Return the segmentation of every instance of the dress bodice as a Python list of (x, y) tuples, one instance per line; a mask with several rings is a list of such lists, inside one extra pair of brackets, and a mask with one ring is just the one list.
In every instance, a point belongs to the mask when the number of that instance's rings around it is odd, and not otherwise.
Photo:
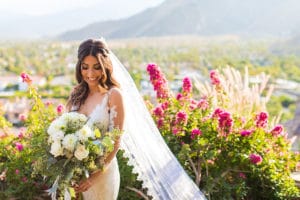
[[(109, 131), (113, 129), (114, 125), (114, 119), (117, 115), (115, 108), (115, 106), (111, 106), (113, 107), (109, 108), (109, 97), (112, 90), (111, 88), (105, 95), (101, 101), (97, 104), (89, 115), (88, 118), (87, 124), (91, 126), (95, 125), (96, 126), (101, 130), (99, 131)], [(72, 106), (72, 110), (74, 111), (79, 109), (78, 108), (74, 106)]]

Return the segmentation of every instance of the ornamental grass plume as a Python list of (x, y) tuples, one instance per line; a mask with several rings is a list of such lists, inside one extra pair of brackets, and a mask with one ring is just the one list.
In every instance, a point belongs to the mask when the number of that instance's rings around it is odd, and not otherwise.
[[(256, 76), (258, 80), (257, 83), (252, 84), (249, 80), (250, 80), (247, 66), (245, 69), (244, 76), (237, 70), (228, 66), (222, 69), (222, 73), (216, 70), (212, 70), (210, 75), (212, 86), (207, 82), (203, 83), (196, 79), (192, 81), (194, 81), (195, 89), (199, 91), (201, 95), (206, 96), (210, 96), (216, 98), (220, 98), (217, 100), (215, 99), (211, 100), (215, 107), (221, 107), (226, 108), (226, 110), (232, 113), (238, 113), (246, 118), (251, 118), (252, 113), (266, 111), (266, 104), (269, 100), (272, 94), (274, 87), (273, 85), (268, 83), (270, 76), (263, 73)], [(222, 88), (221, 93), (219, 90), (220, 86)]]

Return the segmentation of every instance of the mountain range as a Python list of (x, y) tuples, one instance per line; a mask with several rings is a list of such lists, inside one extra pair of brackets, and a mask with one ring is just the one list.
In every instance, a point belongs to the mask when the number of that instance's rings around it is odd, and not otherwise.
[(77, 29), (68, 31), (58, 35), (57, 38), (61, 40), (81, 40), (85, 38), (103, 36), (107, 38), (129, 38), (176, 35), (198, 35), (205, 36), (228, 35), (238, 35), (248, 37), (290, 37), (300, 33), (300, 2), (297, 0), (246, 0), (242, 1), (238, 0), (165, 0), (162, 4), (145, 10), (130, 17), (117, 20), (99, 21)]

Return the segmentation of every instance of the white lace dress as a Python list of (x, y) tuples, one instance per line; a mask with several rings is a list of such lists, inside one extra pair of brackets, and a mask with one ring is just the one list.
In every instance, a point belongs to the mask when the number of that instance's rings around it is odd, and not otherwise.
[[(116, 200), (118, 196), (119, 189), (120, 183), (120, 177), (118, 165), (116, 157), (108, 164), (103, 173), (99, 175), (95, 184), (91, 186), (89, 190), (83, 193), (84, 200)], [(101, 103), (96, 106), (90, 115), (88, 123), (95, 123), (99, 124), (99, 127), (104, 127), (105, 130), (110, 129), (114, 126), (113, 121), (117, 114), (114, 108), (108, 109), (108, 98), (110, 94), (110, 91), (105, 94), (105, 95)]]

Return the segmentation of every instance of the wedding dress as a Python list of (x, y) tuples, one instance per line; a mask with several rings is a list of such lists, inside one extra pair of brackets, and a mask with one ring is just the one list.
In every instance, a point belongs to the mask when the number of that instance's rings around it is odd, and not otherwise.
[[(141, 97), (131, 77), (125, 68), (111, 51), (110, 56), (113, 66), (113, 75), (120, 84), (124, 103), (125, 111), (124, 133), (121, 139), (121, 147), (124, 151), (124, 154), (129, 160), (128, 164), (133, 166), (133, 172), (138, 174), (138, 180), (143, 181), (143, 187), (147, 189), (148, 196), (152, 196), (153, 200), (205, 200), (206, 198), (192, 180), (191, 180), (164, 141)], [(83, 193), (84, 200), (115, 200), (118, 194), (120, 182), (120, 178), (118, 166), (116, 158), (114, 158), (102, 175), (98, 177), (98, 181), (87, 191)], [(113, 119), (117, 113), (111, 108), (109, 114), (107, 104), (109, 91), (100, 104), (98, 104), (90, 115), (90, 123), (99, 123), (109, 128), (113, 126)]]
[[(83, 196), (84, 200), (117, 200), (120, 183), (120, 177), (118, 165), (116, 157), (114, 157), (110, 163), (106, 166), (104, 171), (97, 178), (94, 184), (85, 192), (83, 192)], [(109, 112), (108, 103), (109, 96), (112, 90), (111, 88), (105, 95), (102, 101), (97, 105), (89, 116), (88, 124), (90, 125), (95, 124), (104, 131), (112, 129), (114, 125), (113, 120), (117, 114), (114, 108), (110, 108)]]

